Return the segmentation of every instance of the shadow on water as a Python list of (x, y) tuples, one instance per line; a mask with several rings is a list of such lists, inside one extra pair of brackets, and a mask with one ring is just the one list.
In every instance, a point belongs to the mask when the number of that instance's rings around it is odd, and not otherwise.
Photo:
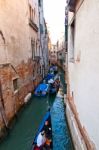
[[(33, 96), (30, 102), (23, 108), (22, 109), (18, 115), (16, 123), (13, 127), (12, 130), (2, 143), (0, 145), (0, 150), (13, 150), (11, 149), (18, 150), (30, 150), (32, 142), (37, 130), (40, 123), (45, 113), (48, 108), (49, 105), (48, 98), (49, 100), (48, 96), (42, 98)], [(50, 103), (50, 105), (52, 105), (54, 96), (53, 98), (52, 96)]]

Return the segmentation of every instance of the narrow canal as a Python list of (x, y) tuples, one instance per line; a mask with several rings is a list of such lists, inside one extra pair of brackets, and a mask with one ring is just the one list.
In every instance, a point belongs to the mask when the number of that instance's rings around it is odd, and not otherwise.
[[(64, 133), (66, 133), (64, 137), (63, 143), (59, 143), (63, 145), (64, 146), (60, 147), (62, 149), (57, 148), (58, 145), (55, 146), (57, 147), (52, 150), (73, 150), (73, 148), (69, 132), (67, 124), (65, 122), (64, 115), (64, 111), (63, 102), (60, 103), (56, 97), (56, 100), (54, 96), (48, 96), (44, 98), (38, 98), (33, 96), (31, 100), (21, 111), (18, 116), (16, 120), (16, 122), (11, 131), (6, 138), (0, 145), (0, 150), (13, 150), (11, 149), (18, 150), (31, 150), (31, 145), (36, 132), (41, 121), (45, 113), (48, 108), (49, 105), (53, 105), (52, 110), (52, 115), (54, 115), (56, 110), (57, 111), (58, 111), (61, 117), (62, 115), (63, 117), (63, 129)], [(64, 74), (61, 70), (60, 72), (61, 78), (61, 82), (63, 86), (63, 91), (64, 89)], [(56, 119), (57, 123), (56, 121), (57, 125), (59, 122), (58, 118)], [(61, 133), (60, 134), (58, 129), (58, 137)], [(55, 120), (53, 120), (53, 121), (55, 125)], [(67, 141), (66, 139), (67, 137)], [(59, 142), (61, 142), (60, 140)], [(64, 147), (65, 146), (67, 147)]]
[(62, 85), (61, 89), (60, 87), (61, 93), (60, 90), (56, 96), (55, 100), (51, 109), (51, 113), (52, 125), (53, 128), (52, 129), (53, 133), (52, 131), (53, 135), (53, 150), (74, 150), (73, 144), (71, 138), (70, 133), (68, 129), (68, 126), (66, 118), (65, 113), (64, 101), (63, 94), (66, 93), (66, 86), (64, 82), (64, 76), (63, 72), (60, 72), (61, 84), (62, 84), (61, 87)]

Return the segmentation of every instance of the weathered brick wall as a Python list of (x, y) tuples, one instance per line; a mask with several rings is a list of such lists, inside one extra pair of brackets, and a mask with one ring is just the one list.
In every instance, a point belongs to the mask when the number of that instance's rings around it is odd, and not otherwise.
[[(2, 95), (3, 99), (5, 116), (8, 122), (9, 121), (10, 121), (24, 103), (24, 98), (29, 92), (33, 91), (33, 90), (41, 80), (41, 78), (37, 73), (37, 69), (40, 65), (40, 64), (31, 60), (32, 55), (31, 42), (31, 38), (36, 40), (37, 41), (38, 37), (38, 33), (33, 30), (29, 25), (29, 4), (27, 0), (22, 0), (20, 4), (20, 0), (9, 0), (11, 1), (0, 0), (0, 79), (2, 90)], [(17, 79), (16, 78), (18, 79), (18, 90), (14, 92), (13, 83), (13, 79)], [(3, 125), (2, 115), (1, 114), (1, 109), (0, 111), (0, 126)], [(33, 82), (33, 68), (35, 71), (35, 76), (36, 78)], [(36, 14), (35, 17), (36, 22), (38, 25), (38, 14)], [(36, 10), (37, 8), (36, 13), (38, 13), (38, 5), (36, 4), (35, 8)], [(33, 0), (32, 6), (33, 4), (33, 9), (35, 4)]]
[[(24, 99), (26, 95), (30, 92), (32, 92), (34, 87), (37, 86), (37, 85), (41, 80), (40, 76), (36, 74), (35, 73), (36, 79), (34, 83), (33, 82), (33, 74), (34, 64), (32, 60), (28, 60), (28, 62), (27, 63), (23, 62), (16, 67), (15, 70), (11, 66), (10, 64), (5, 65), (0, 68), (0, 76), (2, 88), (2, 93), (4, 105), (4, 110), (8, 121), (10, 121), (14, 116), (20, 108), (24, 103)], [(18, 79), (18, 89), (15, 93), (13, 86), (13, 79), (17, 77)], [(38, 66), (39, 68), (39, 64), (35, 64), (35, 70), (36, 70)], [(0, 117), (0, 121), (2, 122), (2, 117)], [(16, 73), (15, 71), (16, 69)], [(35, 86), (34, 85), (35, 83)]]
[(4, 124), (3, 122), (2, 115), (0, 112), (0, 128), (2, 128)]

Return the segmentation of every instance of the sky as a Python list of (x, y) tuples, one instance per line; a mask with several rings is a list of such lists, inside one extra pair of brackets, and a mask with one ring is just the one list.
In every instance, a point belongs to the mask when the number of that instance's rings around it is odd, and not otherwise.
[(55, 44), (57, 41), (58, 40), (63, 37), (65, 28), (64, 26), (65, 18), (65, 10), (66, 0), (43, 0), (44, 2), (44, 13), (45, 19), (47, 23), (48, 29), (49, 30), (52, 43), (53, 44)]

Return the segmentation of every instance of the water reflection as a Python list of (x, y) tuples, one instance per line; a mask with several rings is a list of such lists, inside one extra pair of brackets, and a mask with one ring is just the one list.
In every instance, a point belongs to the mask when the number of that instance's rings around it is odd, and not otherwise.
[(53, 150), (73, 150), (73, 147), (70, 135), (68, 128), (68, 124), (67, 126), (64, 112), (64, 106), (63, 99), (60, 97), (56, 97), (55, 101), (51, 110), (52, 123), (53, 139)]

